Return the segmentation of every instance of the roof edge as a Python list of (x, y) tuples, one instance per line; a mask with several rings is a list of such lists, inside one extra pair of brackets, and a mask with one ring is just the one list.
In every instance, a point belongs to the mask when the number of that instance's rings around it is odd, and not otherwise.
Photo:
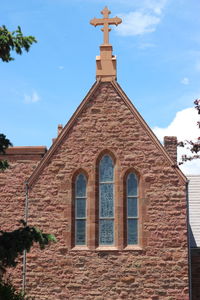
[[(29, 188), (31, 188), (35, 181), (37, 177), (41, 172), (45, 166), (48, 162), (50, 158), (57, 149), (62, 141), (73, 125), (76, 119), (81, 112), (84, 108), (87, 101), (100, 85), (101, 81), (97, 80), (92, 86), (74, 113), (65, 126), (62, 130), (60, 134), (44, 156), (27, 181)], [(125, 103), (136, 117), (146, 131), (149, 136), (153, 141), (156, 145), (158, 149), (162, 152), (170, 164), (175, 170), (178, 175), (185, 184), (188, 181), (187, 178), (179, 168), (177, 164), (174, 162), (153, 132), (142, 117), (118, 83), (114, 80), (110, 82), (117, 92), (121, 97)]]
[(39, 154), (43, 154), (47, 151), (47, 147), (45, 146), (13, 146), (15, 147), (10, 147), (5, 151), (5, 155), (22, 155)]
[(72, 126), (78, 116), (82, 111), (84, 109), (86, 102), (87, 104), (87, 99), (91, 97), (91, 96), (96, 90), (100, 84), (100, 81), (95, 81), (95, 82), (90, 89), (72, 116), (66, 124), (57, 138), (56, 138), (54, 143), (53, 143), (44, 157), (40, 162), (38, 166), (35, 169), (32, 174), (27, 181), (27, 184), (30, 189), (32, 185), (33, 185), (37, 177), (43, 169), (47, 163), (49, 159), (53, 154), (59, 146), (62, 141)]
[(146, 122), (134, 106), (131, 101), (125, 93), (117, 81), (112, 81), (111, 83), (116, 90), (124, 101), (125, 103), (134, 114), (141, 123), (144, 129), (145, 129), (149, 136), (155, 143), (157, 147), (164, 155), (170, 164), (175, 170), (178, 175), (184, 183), (188, 182), (188, 180), (186, 176), (184, 174), (179, 168), (177, 164), (177, 163), (174, 162), (164, 147), (160, 142), (154, 133)]

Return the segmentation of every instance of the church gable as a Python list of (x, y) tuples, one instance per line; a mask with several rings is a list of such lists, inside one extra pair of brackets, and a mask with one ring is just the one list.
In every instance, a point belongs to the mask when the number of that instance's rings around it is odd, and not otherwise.
[(175, 299), (188, 300), (188, 268), (187, 235), (186, 179), (127, 97), (116, 81), (116, 57), (112, 55), (112, 47), (109, 43), (109, 25), (119, 25), (122, 19), (109, 17), (110, 11), (106, 8), (102, 11), (103, 19), (94, 18), (90, 23), (95, 26), (103, 25), (104, 40), (100, 48), (100, 55), (96, 59), (96, 81), (78, 108), (34, 171), (28, 181), (28, 222), (55, 235), (58, 241), (41, 255), (36, 248), (27, 257), (27, 294), (40, 300), (47, 294), (50, 299), (153, 299)]
[[(109, 148), (116, 149), (120, 149), (120, 145), (128, 144), (127, 151), (129, 151), (128, 156), (132, 156), (134, 163), (138, 162), (144, 162), (149, 160), (151, 155), (160, 157), (161, 163), (169, 166), (178, 176), (183, 182), (186, 182), (185, 177), (177, 167), (153, 133), (117, 83), (115, 82), (96, 82), (70, 120), (66, 125), (46, 155), (33, 173), (28, 182), (31, 186), (41, 173), (46, 165), (54, 158), (54, 153), (59, 152), (59, 148), (65, 148), (65, 143), (73, 148), (77, 158), (83, 154), (82, 149), (87, 149), (88, 153), (92, 150), (97, 152)], [(80, 148), (79, 155), (76, 151)], [(96, 142), (96, 148), (94, 146)]]
[[(171, 199), (173, 194), (173, 199), (179, 199), (179, 194), (183, 198), (179, 204), (185, 205), (185, 188), (184, 177), (179, 174), (175, 167), (173, 162), (166, 153), (137, 112), (128, 99), (122, 99), (121, 92), (113, 83), (107, 82), (101, 82), (96, 84), (96, 88), (82, 103), (70, 122), (65, 127), (50, 150), (49, 156), (44, 157), (43, 161), (35, 172), (37, 176), (32, 186), (29, 182), (30, 192), (30, 199), (36, 198), (42, 207), (47, 202), (57, 210), (64, 211), (65, 218), (61, 217), (63, 222), (72, 225), (72, 219), (75, 194), (75, 188), (76, 176), (83, 174), (87, 179), (90, 196), (91, 205), (98, 206), (97, 197), (99, 169), (99, 165), (102, 158), (106, 155), (111, 158), (115, 166), (115, 177), (117, 189), (115, 193), (119, 207), (122, 207), (126, 192), (125, 182), (128, 175), (132, 172), (140, 179), (140, 196), (147, 205), (145, 205), (144, 211), (152, 206), (157, 210), (158, 198), (161, 211), (164, 209), (167, 216), (174, 204)], [(72, 237), (73, 233), (69, 231), (70, 236), (67, 243), (69, 247), (73, 246)], [(154, 214), (152, 210), (152, 218), (158, 220), (159, 216)], [(143, 244), (144, 240), (144, 235), (142, 235), (139, 244)], [(160, 223), (165, 222), (160, 215)], [(95, 242), (93, 239), (91, 247), (94, 247)], [(169, 212), (165, 206), (167, 200)]]
[[(135, 111), (128, 99), (123, 98), (122, 91), (110, 82), (100, 82), (95, 84), (94, 89), (84, 101), (54, 143), (38, 174), (29, 191), (29, 223), (37, 225), (55, 235), (59, 242), (54, 245), (53, 252), (45, 253), (45, 257), (38, 266), (30, 260), (29, 269), (32, 279), (27, 272), (27, 279), (31, 281), (32, 295), (45, 292), (45, 286), (39, 287), (35, 283), (41, 267), (45, 267), (44, 281), (48, 278), (58, 278), (66, 288), (69, 299), (77, 296), (84, 297), (98, 293), (108, 298), (110, 282), (105, 282), (104, 277), (112, 278), (112, 288), (116, 290), (120, 282), (120, 291), (126, 291), (129, 296), (136, 299), (148, 299), (150, 282), (154, 279), (154, 289), (156, 293), (167, 297), (181, 294), (183, 300), (186, 293), (182, 288), (182, 283), (169, 291), (162, 287), (163, 281), (161, 276), (154, 277), (155, 272), (164, 273), (169, 285), (173, 286), (174, 278), (187, 278), (187, 244), (185, 182), (173, 166), (173, 162), (158, 143), (139, 115)], [(108, 175), (102, 178), (100, 174), (101, 166), (107, 160)], [(176, 257), (180, 257), (181, 268), (177, 267)], [(128, 280), (137, 281), (134, 289)], [(55, 284), (49, 288), (49, 293), (54, 293)], [(132, 207), (132, 213), (128, 214), (128, 207)], [(166, 268), (167, 261), (171, 262), (170, 267)], [(118, 292), (113, 290), (113, 295), (117, 297)], [(60, 270), (65, 270), (65, 276)], [(132, 182), (130, 189), (128, 182)], [(106, 189), (105, 198), (102, 197)], [(79, 283), (85, 280), (86, 284)], [(104, 184), (104, 190), (100, 189)], [(136, 279), (133, 274), (137, 274)]]

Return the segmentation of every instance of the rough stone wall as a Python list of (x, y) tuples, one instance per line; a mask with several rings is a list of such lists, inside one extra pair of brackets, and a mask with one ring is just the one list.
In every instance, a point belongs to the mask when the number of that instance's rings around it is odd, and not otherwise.
[(164, 146), (167, 151), (172, 159), (173, 159), (176, 164), (177, 162), (177, 137), (175, 136), (165, 136), (164, 139)]
[[(9, 231), (13, 231), (19, 227), (19, 220), (24, 219), (25, 197), (25, 182), (29, 177), (38, 163), (41, 159), (42, 155), (28, 155), (21, 153), (19, 155), (19, 149), (13, 148), (8, 150), (6, 155), (0, 155), (0, 160), (8, 160), (10, 167), (6, 170), (4, 172), (0, 172), (0, 230)], [(9, 272), (13, 275), (12, 278), (17, 286), (21, 289), (22, 283), (22, 274), (21, 263), (19, 263), (18, 267), (14, 269), (12, 268)], [(21, 258), (18, 260), (21, 261)]]
[[(181, 181), (176, 172), (133, 115), (112, 86), (108, 83), (102, 83), (98, 89), (88, 102), (87, 106), (78, 118), (66, 138), (54, 154), (32, 187), (29, 192), (29, 222), (55, 235), (58, 241), (41, 253), (36, 248), (28, 255), (27, 276), (27, 291), (30, 296), (35, 296), (37, 300), (47, 299), (51, 300), (66, 299), (74, 300), (83, 299), (107, 300), (112, 299), (165, 300), (188, 300), (188, 265), (187, 242), (185, 184)], [(116, 248), (104, 250), (97, 247), (95, 236), (98, 226), (96, 216), (97, 212), (96, 163), (100, 154), (107, 149), (112, 152), (116, 160), (116, 186), (115, 190), (116, 206)], [(140, 246), (133, 249), (127, 249), (124, 240), (125, 232), (124, 219), (122, 212), (124, 197), (124, 175), (131, 167), (138, 172), (140, 179)], [(73, 199), (72, 182), (77, 169), (83, 169), (88, 175), (88, 205), (87, 210), (88, 216), (88, 248), (73, 248), (72, 235), (72, 203)]]

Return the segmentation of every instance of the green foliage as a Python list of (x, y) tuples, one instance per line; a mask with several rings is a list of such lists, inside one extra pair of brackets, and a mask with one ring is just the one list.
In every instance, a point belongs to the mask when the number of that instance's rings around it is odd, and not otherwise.
[(2, 275), (6, 272), (6, 268), (10, 267), (14, 267), (18, 264), (17, 259), (19, 255), (22, 255), (24, 250), (29, 252), (34, 243), (39, 243), (40, 249), (44, 249), (50, 242), (57, 242), (54, 236), (50, 234), (43, 233), (42, 231), (37, 228), (31, 226), (27, 226), (23, 220), (20, 220), (21, 226), (17, 229), (11, 232), (0, 231), (0, 300), (32, 300), (28, 297), (22, 294), (22, 292), (18, 292), (13, 285), (10, 280), (4, 280)]
[(9, 140), (9, 138), (8, 140), (4, 134), (0, 134), (0, 154), (5, 154), (5, 150), (10, 146), (12, 146), (12, 144)]
[[(0, 134), (0, 154), (5, 154), (5, 150), (10, 146), (12, 146), (12, 144), (6, 137), (4, 134)], [(6, 160), (2, 160), (2, 162), (0, 159), (0, 171), (3, 171), (9, 167), (9, 165), (7, 161)]]
[(29, 300), (23, 296), (21, 292), (16, 291), (16, 290), (13, 286), (9, 280), (0, 280), (0, 299), (3, 300)]
[(23, 49), (28, 52), (32, 44), (37, 42), (34, 36), (24, 36), (19, 25), (16, 30), (12, 32), (11, 32), (7, 29), (5, 25), (3, 25), (0, 29), (0, 59), (4, 62), (8, 62), (14, 60), (14, 59), (11, 55), (11, 51), (15, 51), (16, 53), (21, 55)]
[(8, 160), (4, 160), (0, 161), (0, 171), (3, 171), (9, 167), (9, 165), (7, 161)]
[(3, 271), (8, 267), (15, 267), (17, 264), (17, 256), (22, 255), (24, 250), (29, 252), (34, 243), (39, 243), (40, 249), (44, 249), (46, 245), (50, 242), (56, 242), (54, 235), (44, 233), (39, 229), (31, 226), (27, 226), (25, 222), (22, 219), (21, 221), (20, 221), (22, 225), (16, 230), (10, 232), (0, 231), (0, 266)]
[[(17, 229), (11, 232), (0, 231), (0, 300), (31, 300), (30, 298), (17, 291), (11, 282), (8, 280), (2, 279), (7, 267), (15, 267), (17, 264), (17, 260), (18, 256), (23, 254), (24, 250), (25, 251), (29, 252), (34, 243), (39, 243), (40, 249), (44, 249), (50, 242), (57, 242), (53, 235), (44, 233), (37, 228), (28, 225), (22, 220), (20, 220), (21, 226)], [(11, 56), (11, 51), (15, 51), (16, 53), (21, 55), (23, 49), (28, 52), (32, 44), (37, 42), (33, 36), (23, 36), (21, 29), (18, 25), (17, 31), (9, 32), (5, 25), (0, 28), (0, 59), (4, 62), (8, 62), (15, 59)], [(12, 146), (11, 142), (8, 140), (4, 134), (0, 134), (0, 155), (5, 153), (6, 149), (10, 146)], [(9, 163), (5, 160), (1, 160), (0, 163), (0, 171), (3, 171), (9, 167)]]

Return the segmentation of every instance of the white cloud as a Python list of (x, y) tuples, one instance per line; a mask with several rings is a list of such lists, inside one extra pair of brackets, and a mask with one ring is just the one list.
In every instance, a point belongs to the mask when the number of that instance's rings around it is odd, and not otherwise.
[(146, 0), (144, 3), (144, 4), (147, 9), (151, 9), (154, 13), (160, 15), (162, 14), (165, 7), (168, 1), (169, 0)]
[[(174, 119), (168, 127), (164, 128), (155, 127), (153, 130), (156, 135), (161, 142), (163, 141), (165, 135), (166, 136), (177, 136), (178, 140), (178, 141), (189, 140), (196, 140), (199, 135), (200, 137), (200, 131), (197, 125), (196, 126), (198, 119), (199, 121), (199, 116), (196, 111), (195, 108), (191, 107), (180, 111), (178, 112), (177, 113)], [(200, 160), (197, 159), (190, 162), (187, 162), (180, 166), (181, 170), (187, 175), (192, 174), (200, 174)], [(178, 147), (178, 160), (180, 161), (181, 156), (184, 154), (192, 155), (189, 151), (184, 148), (180, 147)]]
[(188, 77), (184, 77), (181, 81), (182, 84), (187, 85), (189, 84), (189, 78)]
[(147, 33), (149, 33), (155, 31), (156, 25), (160, 23), (160, 18), (156, 16), (148, 14), (148, 13), (136, 11), (137, 12), (131, 12), (125, 15), (126, 14), (122, 15), (119, 16), (123, 19), (123, 23), (116, 29), (119, 34), (124, 36), (137, 35), (141, 35)]
[(35, 103), (39, 101), (40, 99), (40, 98), (37, 92), (35, 91), (33, 91), (32, 94), (28, 95), (29, 94), (24, 94), (24, 103), (28, 103), (26, 104), (31, 103)]
[(137, 7), (135, 11), (132, 11), (126, 14), (118, 14), (120, 18), (121, 16), (123, 23), (118, 27), (114, 29), (121, 35), (125, 36), (136, 35), (140, 35), (153, 32), (156, 30), (156, 26), (161, 22), (163, 11), (166, 5), (169, 0), (146, 0), (144, 1), (134, 2), (136, 6)]
[(59, 66), (58, 68), (61, 70), (65, 69), (64, 68), (64, 66)]

